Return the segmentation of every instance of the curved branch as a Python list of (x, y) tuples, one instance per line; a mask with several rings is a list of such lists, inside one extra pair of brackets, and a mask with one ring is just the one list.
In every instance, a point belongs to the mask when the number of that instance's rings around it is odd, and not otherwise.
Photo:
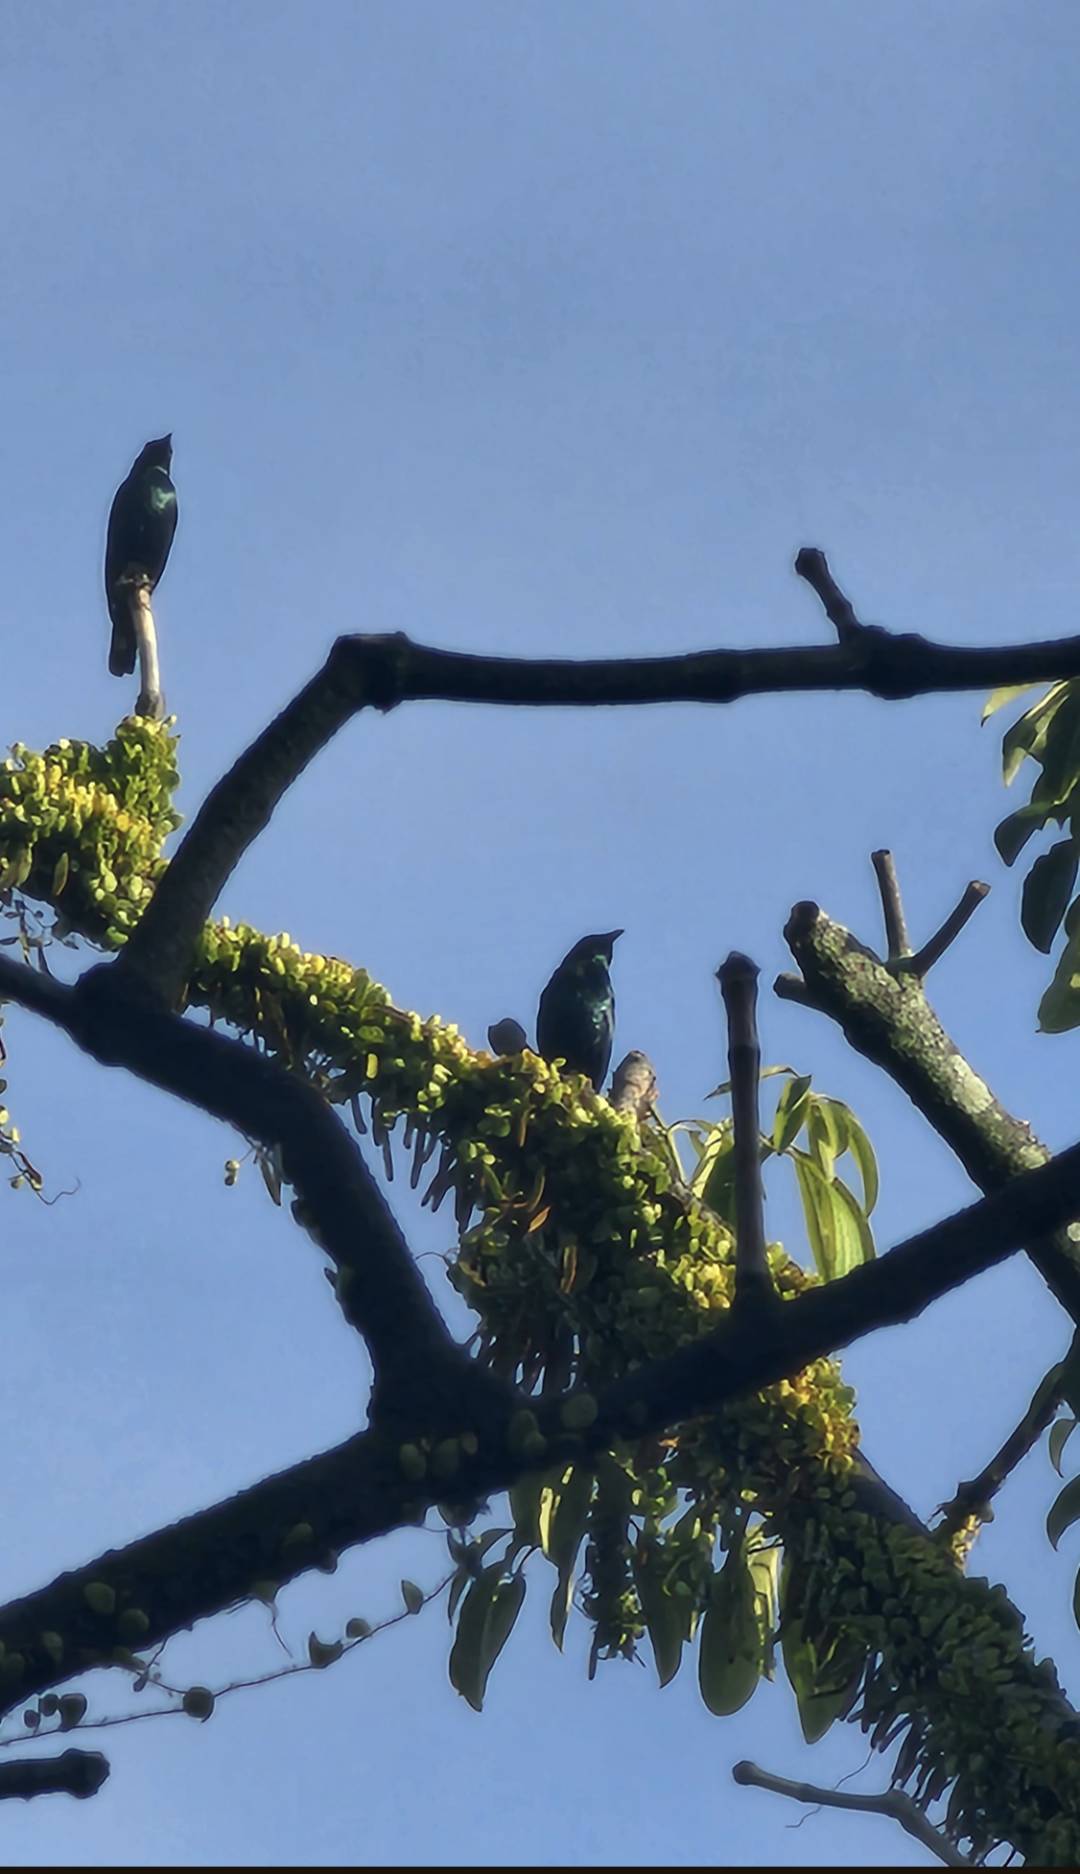
[(675, 702), (730, 703), (750, 694), (861, 690), (892, 701), (937, 691), (984, 690), (1010, 683), (1051, 681), (1080, 674), (1080, 637), (988, 648), (941, 645), (915, 634), (895, 634), (860, 624), (834, 645), (709, 651), (645, 659), (513, 659), (452, 652), (414, 643), (402, 634), (343, 637), (335, 643), (324, 666), (249, 747), (206, 797), (144, 915), (114, 967), (172, 1005), (180, 998), (200, 931), (237, 862), (268, 823), (280, 799), (317, 753), (355, 713), (367, 707), (385, 711), (411, 700), (441, 700), (501, 706), (575, 707), (628, 706)]
[(226, 1122), (270, 1148), (280, 1145), (285, 1173), (301, 1200), (306, 1223), (338, 1270), (335, 1292), (347, 1320), (366, 1339), (375, 1369), (374, 1410), (422, 1414), (445, 1393), (472, 1416), (504, 1413), (505, 1390), (454, 1343), (413, 1259), (396, 1220), (337, 1113), (309, 1082), (243, 1043), (130, 997), (111, 966), (90, 970), (73, 989), (6, 957), (0, 957), (0, 993), (60, 1025), (86, 1052), (105, 1064), (120, 1066)]
[(976, 1865), (931, 1824), (923, 1810), (904, 1791), (892, 1789), (876, 1794), (865, 1795), (828, 1789), (799, 1780), (788, 1779), (764, 1770), (747, 1759), (733, 1765), (732, 1776), (736, 1783), (765, 1790), (798, 1802), (885, 1816), (899, 1823), (902, 1828), (946, 1865), (962, 1867)]

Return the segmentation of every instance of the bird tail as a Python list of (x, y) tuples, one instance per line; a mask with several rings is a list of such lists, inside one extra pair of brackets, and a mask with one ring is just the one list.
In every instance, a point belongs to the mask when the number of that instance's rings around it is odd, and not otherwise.
[(134, 587), (119, 585), (108, 594), (109, 611), (112, 627), (112, 633), (109, 652), (109, 671), (114, 676), (127, 676), (135, 670), (137, 645), (134, 615), (137, 600)]

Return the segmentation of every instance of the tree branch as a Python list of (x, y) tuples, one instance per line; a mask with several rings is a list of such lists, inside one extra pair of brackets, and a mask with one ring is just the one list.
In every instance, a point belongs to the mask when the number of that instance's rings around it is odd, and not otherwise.
[(121, 1067), (229, 1123), (269, 1148), (280, 1146), (286, 1178), (296, 1189), (315, 1236), (338, 1270), (335, 1292), (347, 1320), (366, 1339), (376, 1372), (373, 1410), (422, 1414), (433, 1388), (457, 1399), (466, 1415), (504, 1414), (508, 1394), (453, 1342), (386, 1201), (336, 1112), (310, 1083), (241, 1042), (129, 997), (110, 966), (89, 971), (73, 989), (0, 955), (0, 994), (48, 1017), (100, 1062)]
[[(776, 994), (829, 1016), (838, 1023), (850, 1045), (889, 1074), (953, 1151), (975, 1184), (986, 1193), (999, 1190), (1018, 1174), (1048, 1163), (1051, 1155), (1026, 1123), (1011, 1116), (946, 1034), (916, 977), (896, 974), (842, 926), (829, 919), (814, 903), (805, 902), (795, 905), (784, 933), (803, 977), (781, 976), (775, 983)], [(1067, 1231), (1054, 1225), (1054, 1236), (1028, 1242), (1027, 1253), (1053, 1294), (1080, 1326), (1080, 1247)], [(1032, 1240), (1040, 1236), (1042, 1226), (1031, 1231)]]
[[(940, 1294), (1011, 1252), (1028, 1232), (1080, 1205), (1080, 1144), (989, 1198), (832, 1283), (810, 1290), (761, 1316), (752, 1335), (733, 1308), (714, 1332), (614, 1381), (581, 1412), (585, 1388), (562, 1398), (531, 1401), (540, 1437), (529, 1459), (523, 1457), (506, 1418), (476, 1417), (465, 1393), (424, 1394), (425, 1419), (414, 1418), (414, 1434), (430, 1446), (454, 1442), (454, 1467), (433, 1472), (415, 1441), (407, 1467), (396, 1435), (370, 1431), (174, 1525), (107, 1555), (0, 1610), (0, 1701), (6, 1709), (92, 1666), (110, 1663), (253, 1595), (262, 1583), (284, 1584), (339, 1550), (387, 1533), (453, 1492), (456, 1501), (483, 1499), (526, 1473), (611, 1447), (612, 1440), (657, 1432), (755, 1393), (875, 1328), (912, 1318)], [(891, 1519), (911, 1520), (867, 1465), (853, 1474), (853, 1488), (878, 1510), (884, 1494)], [(4, 992), (17, 965), (4, 965)]]
[(816, 548), (803, 548), (798, 552), (794, 564), (796, 574), (807, 582), (818, 597), (841, 643), (855, 639), (868, 630), (856, 614), (851, 604), (832, 576), (824, 552)]
[(1028, 1253), (1052, 1265), (1048, 1246), (1037, 1241), (1080, 1209), (1080, 1144), (1074, 1145), (1038, 1169), (1019, 1174), (1003, 1188), (834, 1281), (790, 1299), (746, 1334), (734, 1309), (715, 1331), (614, 1382), (602, 1396), (600, 1425), (610, 1434), (627, 1419), (649, 1429), (678, 1421), (786, 1377), (877, 1329), (914, 1319), (934, 1301), (1028, 1244)]
[(989, 893), (990, 887), (981, 881), (971, 881), (965, 888), (960, 900), (939, 928), (916, 954), (890, 959), (890, 964), (897, 974), (909, 974), (921, 980), (926, 976), (933, 965), (944, 954)]
[(764, 1221), (764, 1195), (761, 1167), (759, 1088), (761, 1059), (755, 1015), (759, 969), (747, 956), (733, 951), (716, 972), (727, 1014), (734, 1137), (733, 1150), (736, 1229), (735, 1252), (735, 1309), (757, 1308), (777, 1301), (767, 1260)]
[(44, 1758), (11, 1760), (0, 1763), (0, 1798), (32, 1798), (44, 1794), (63, 1793), (83, 1800), (96, 1794), (111, 1772), (108, 1760), (100, 1753), (71, 1748), (58, 1755)]
[(910, 945), (898, 879), (892, 852), (881, 848), (870, 855), (879, 886), (886, 937), (888, 962), (893, 963), (910, 954)]
[[(942, 1507), (942, 1522), (937, 1528), (952, 1534), (957, 1532), (970, 1517), (977, 1516), (984, 1521), (991, 1515), (990, 1504), (1008, 1478), (1038, 1441), (1055, 1416), (1062, 1401), (1063, 1363), (1058, 1363), (1040, 1383), (1024, 1415), (994, 1456), (972, 1480), (960, 1484), (950, 1502)], [(1074, 1350), (1078, 1342), (1074, 1336)]]
[(316, 754), (353, 715), (365, 707), (386, 711), (406, 701), (437, 700), (504, 706), (568, 707), (625, 706), (675, 702), (728, 703), (750, 694), (860, 690), (894, 701), (935, 691), (986, 690), (1009, 683), (1051, 681), (1080, 674), (1080, 637), (997, 647), (947, 646), (913, 634), (893, 634), (857, 623), (835, 645), (698, 652), (650, 659), (536, 660), (478, 656), (414, 644), (402, 634), (343, 637), (336, 642), (323, 668), (267, 727), (210, 793), (193, 821), (135, 932), (114, 967), (174, 1004), (180, 996), (200, 931), (238, 860), (268, 823), (279, 800)]
[[(41, 979), (26, 966), (0, 957), (0, 994), (47, 1012), (85, 1049), (105, 1064), (120, 1065), (283, 1150), (287, 1175), (312, 1202), (322, 1235), (350, 1272), (345, 1301), (372, 1350), (407, 1395), (423, 1394), (413, 1417), (436, 1407), (432, 1381), (466, 1407), (470, 1422), (499, 1427), (509, 1404), (507, 1392), (454, 1345), (412, 1262), (406, 1244), (352, 1142), (316, 1090), (246, 1047), (179, 1018), (134, 1005), (108, 990), (110, 971), (92, 971), (74, 991), (53, 982), (47, 999), (34, 987)], [(666, 1424), (789, 1375), (869, 1332), (913, 1318), (941, 1296), (1028, 1244), (1033, 1260), (1056, 1271), (1054, 1249), (1036, 1241), (1080, 1210), (1080, 1142), (1035, 1169), (1012, 1178), (1004, 1188), (840, 1279), (786, 1302), (748, 1336), (732, 1318), (709, 1335), (615, 1383), (604, 1395), (616, 1421), (632, 1410), (631, 1424)], [(419, 1347), (426, 1350), (435, 1375), (414, 1370)]]
[(894, 1789), (871, 1795), (839, 1792), (798, 1780), (788, 1779), (767, 1771), (746, 1759), (733, 1766), (732, 1777), (736, 1783), (765, 1790), (798, 1802), (885, 1816), (899, 1823), (902, 1828), (946, 1865), (961, 1867), (976, 1865), (931, 1824), (925, 1813), (906, 1792)]

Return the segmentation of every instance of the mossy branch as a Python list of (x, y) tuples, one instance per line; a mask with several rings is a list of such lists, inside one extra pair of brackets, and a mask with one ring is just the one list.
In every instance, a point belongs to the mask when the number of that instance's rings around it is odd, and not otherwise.
[[(870, 949), (810, 901), (795, 905), (784, 932), (802, 977), (780, 976), (775, 985), (777, 994), (827, 1015), (838, 1023), (851, 1046), (890, 1075), (954, 1152), (975, 1184), (986, 1193), (1001, 1190), (1012, 1178), (1050, 1162), (1051, 1154), (1025, 1122), (1012, 1117), (946, 1033), (916, 976), (895, 972)], [(1054, 1295), (1080, 1326), (1080, 1246), (1065, 1222), (1049, 1239), (1030, 1241), (1026, 1251)]]

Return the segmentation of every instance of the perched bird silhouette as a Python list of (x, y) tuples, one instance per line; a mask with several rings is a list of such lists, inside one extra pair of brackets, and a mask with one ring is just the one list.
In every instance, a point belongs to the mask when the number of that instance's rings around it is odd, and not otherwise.
[[(166, 565), (177, 523), (177, 496), (169, 472), (172, 455), (171, 434), (145, 444), (114, 496), (108, 523), (105, 564), (105, 588), (112, 628), (108, 667), (115, 677), (133, 672), (146, 618), (150, 618), (148, 601)], [(156, 644), (149, 647), (155, 683), (147, 684), (147, 665), (144, 657), (143, 689), (156, 689)]]
[(488, 1027), (488, 1039), (493, 1052), (498, 1056), (519, 1054), (527, 1045), (527, 1037), (524, 1029), (515, 1018), (506, 1017)]
[(624, 932), (617, 930), (583, 937), (560, 963), (541, 995), (537, 1020), (537, 1052), (549, 1061), (561, 1057), (569, 1071), (584, 1073), (599, 1092), (606, 1076), (611, 1056), (614, 1031), (614, 997), (609, 971), (614, 943)]

